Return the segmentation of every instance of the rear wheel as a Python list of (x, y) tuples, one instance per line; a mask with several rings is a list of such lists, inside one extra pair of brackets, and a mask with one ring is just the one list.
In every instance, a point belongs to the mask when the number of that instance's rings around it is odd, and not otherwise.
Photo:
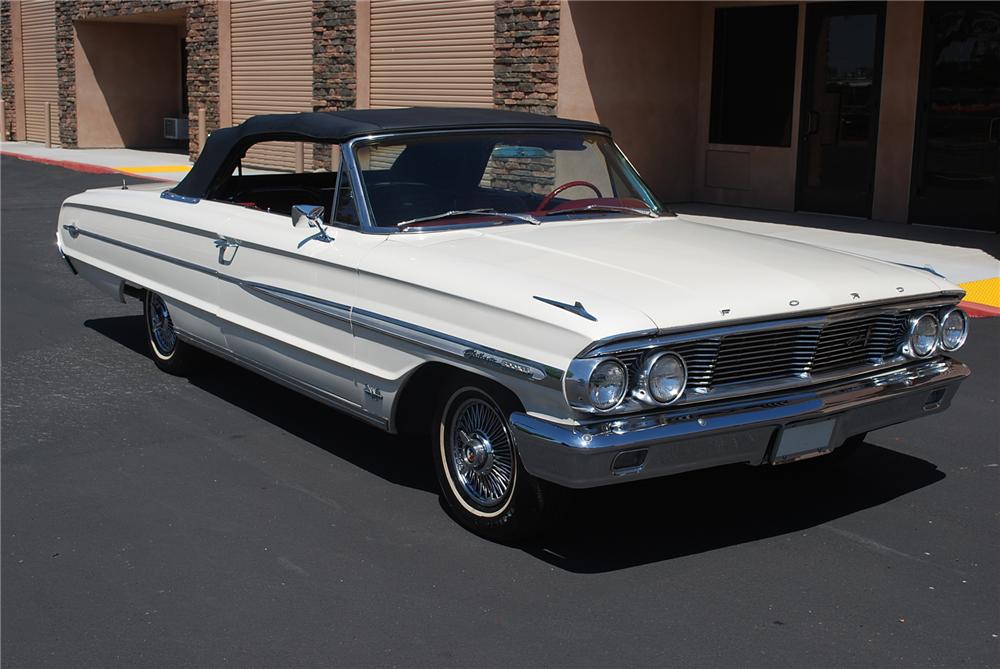
[(174, 375), (182, 375), (190, 370), (192, 359), (195, 353), (195, 349), (179, 339), (166, 303), (160, 295), (147, 290), (144, 301), (144, 317), (147, 334), (147, 339), (152, 359), (161, 370)]
[(463, 526), (478, 534), (496, 540), (507, 541), (528, 537), (544, 528), (556, 517), (563, 491), (528, 474), (522, 466), (507, 418), (515, 408), (504, 392), (480, 382), (452, 384), (444, 394), (435, 423), (433, 446), (435, 468), (442, 496), (451, 515)]

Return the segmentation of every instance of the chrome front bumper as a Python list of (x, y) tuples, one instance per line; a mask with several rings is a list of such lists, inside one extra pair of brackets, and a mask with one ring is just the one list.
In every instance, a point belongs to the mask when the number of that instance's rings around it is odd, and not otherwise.
[[(766, 464), (771, 461), (776, 438), (784, 426), (824, 418), (837, 418), (829, 447), (806, 455), (813, 455), (831, 450), (851, 436), (945, 410), (970, 369), (956, 360), (941, 357), (890, 370), (810, 388), (713, 405), (677, 407), (666, 411), (580, 425), (559, 425), (521, 413), (512, 414), (510, 419), (520, 456), (527, 471), (537, 477), (569, 487), (586, 488), (732, 463)], [(647, 450), (641, 466), (615, 468), (615, 459), (620, 453)]]

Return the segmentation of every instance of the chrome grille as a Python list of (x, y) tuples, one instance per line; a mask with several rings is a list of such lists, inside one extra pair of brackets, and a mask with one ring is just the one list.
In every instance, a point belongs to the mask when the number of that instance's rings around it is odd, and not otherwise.
[(877, 364), (884, 358), (893, 354), (899, 345), (905, 332), (905, 322), (901, 317), (890, 315), (877, 315), (866, 318), (831, 324), (824, 328), (817, 347), (811, 369), (811, 373), (818, 373), (867, 364)]
[[(707, 340), (684, 342), (670, 346), (670, 350), (676, 352), (684, 359), (688, 374), (688, 387), (693, 388), (701, 387), (706, 389), (712, 385), (712, 372), (721, 342), (717, 339), (707, 339)], [(638, 377), (644, 352), (640, 351), (633, 351), (617, 356), (628, 367), (629, 377), (634, 380)]]
[(713, 385), (761, 380), (774, 378), (798, 376), (807, 372), (821, 332), (815, 328), (795, 328), (791, 329), (736, 334), (723, 337), (719, 353), (714, 366)]
[[(823, 324), (728, 334), (719, 337), (673, 343), (666, 347), (684, 357), (688, 372), (688, 388), (701, 393), (713, 387), (741, 383), (767, 381), (823, 374), (878, 364), (895, 355), (903, 341), (908, 314), (903, 312), (842, 319)], [(628, 351), (617, 356), (628, 368), (631, 380), (637, 378), (646, 351)]]

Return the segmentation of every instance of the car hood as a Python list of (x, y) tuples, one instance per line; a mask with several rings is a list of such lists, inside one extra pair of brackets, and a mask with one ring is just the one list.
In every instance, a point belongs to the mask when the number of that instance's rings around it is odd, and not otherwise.
[(435, 250), (477, 260), (481, 268), (492, 267), (518, 280), (510, 286), (523, 286), (536, 296), (571, 304), (578, 302), (600, 322), (602, 305), (613, 301), (644, 313), (659, 330), (712, 322), (760, 317), (909, 297), (959, 289), (927, 272), (801, 243), (719, 228), (672, 217), (658, 219), (548, 222), (536, 227), (520, 225), (491, 228), (472, 235), (434, 245)]
[[(672, 217), (664, 218), (550, 221), (537, 225), (513, 225), (477, 229), (393, 234), (363, 261), (361, 269), (367, 283), (359, 303), (361, 307), (502, 349), (516, 336), (525, 355), (546, 361), (570, 358), (594, 341), (642, 332), (698, 327), (897, 299), (931, 295), (961, 289), (927, 272), (796, 242), (720, 228)], [(582, 312), (558, 307), (544, 300), (582, 307)]]

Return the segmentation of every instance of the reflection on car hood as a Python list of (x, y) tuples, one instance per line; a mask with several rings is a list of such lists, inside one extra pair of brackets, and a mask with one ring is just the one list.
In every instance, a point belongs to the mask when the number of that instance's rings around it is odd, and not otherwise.
[(714, 227), (671, 217), (654, 220), (610, 218), (599, 220), (548, 222), (540, 226), (506, 226), (482, 231), (431, 247), (450, 256), (477, 260), (480, 275), (490, 267), (499, 270), (497, 278), (510, 277), (507, 286), (571, 305), (578, 301), (600, 321), (602, 304), (617, 303), (645, 314), (658, 329), (815, 310), (823, 308), (924, 295), (958, 288), (930, 274), (867, 258), (795, 242)]

